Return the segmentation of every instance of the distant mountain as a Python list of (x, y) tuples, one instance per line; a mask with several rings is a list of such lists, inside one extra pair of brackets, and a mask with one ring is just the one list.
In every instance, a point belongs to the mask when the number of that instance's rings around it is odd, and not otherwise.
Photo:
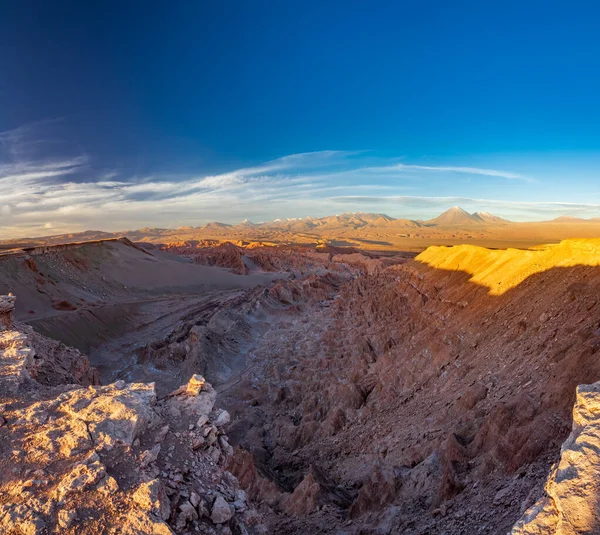
[(239, 227), (246, 228), (252, 228), (257, 227), (260, 225), (250, 221), (247, 219), (246, 219), (241, 222), (235, 225), (234, 226), (234, 227), (239, 228)]
[(293, 232), (308, 232), (314, 230), (356, 229), (368, 226), (378, 226), (387, 224), (395, 220), (385, 214), (360, 212), (354, 213), (349, 212), (320, 218), (308, 217), (300, 218), (277, 219), (265, 225), (270, 228), (282, 229)]
[(562, 223), (581, 223), (586, 222), (593, 221), (592, 219), (588, 219), (575, 217), (566, 215), (555, 218), (551, 221), (553, 222)]
[(511, 221), (494, 215), (488, 212), (476, 212), (471, 215), (477, 218), (484, 222), (489, 223), (507, 223)]
[(394, 219), (384, 214), (374, 213), (357, 212), (355, 213), (349, 212), (338, 215), (320, 218), (314, 221), (318, 226), (327, 225), (333, 226), (348, 225), (356, 227), (364, 226), (368, 224), (373, 224), (376, 222), (386, 223)]
[(211, 222), (200, 228), (206, 229), (210, 229), (217, 230), (227, 229), (232, 227), (233, 226), (228, 224), (217, 222)]
[(484, 221), (478, 217), (457, 206), (454, 206), (437, 217), (433, 219), (426, 221), (427, 225), (444, 226), (453, 225), (451, 226), (462, 225), (467, 225), (480, 224)]
[(507, 223), (510, 221), (486, 212), (476, 212), (472, 214), (457, 206), (454, 206), (437, 217), (428, 221), (424, 222), (427, 226), (465, 226), (491, 224)]
[(423, 227), (424, 223), (420, 221), (413, 220), (407, 219), (394, 219), (383, 224), (390, 228), (414, 228)]

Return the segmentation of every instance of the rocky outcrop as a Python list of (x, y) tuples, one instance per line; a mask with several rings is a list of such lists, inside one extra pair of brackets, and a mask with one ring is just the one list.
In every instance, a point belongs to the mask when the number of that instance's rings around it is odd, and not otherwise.
[(577, 388), (577, 397), (573, 412), (573, 430), (562, 446), (560, 460), (552, 469), (545, 487), (545, 493), (520, 519), (510, 533), (512, 535), (533, 535), (537, 534), (556, 535), (572, 535), (600, 533), (600, 518), (598, 514), (598, 506), (600, 498), (600, 382), (589, 385), (582, 385)]
[(12, 320), (12, 313), (14, 309), (16, 299), (17, 298), (10, 294), (5, 296), (0, 296), (0, 330), (5, 330), (11, 327)]
[(77, 384), (85, 386), (99, 383), (97, 371), (91, 367), (88, 359), (77, 350), (55, 341), (50, 340), (34, 332), (31, 327), (19, 324), (14, 325), (10, 317), (16, 298), (12, 296), (0, 296), (0, 304), (6, 312), (6, 329), (0, 331), (0, 394), (8, 392), (14, 392), (27, 380), (34, 379), (40, 383), (48, 385), (57, 384)]
[(248, 274), (248, 269), (243, 259), (243, 249), (230, 242), (217, 243), (213, 240), (200, 242), (192, 240), (184, 243), (174, 243), (163, 245), (161, 249), (193, 258), (196, 263), (204, 265), (221, 267), (230, 269), (234, 273), (241, 275)]
[[(42, 384), (35, 380), (35, 353), (27, 333), (9, 329), (0, 333), (0, 391), (3, 395), (0, 411), (0, 532), (9, 535), (44, 535), (48, 533), (95, 535), (99, 533), (137, 535), (164, 535), (198, 533), (229, 535), (233, 533), (264, 533), (264, 528), (236, 478), (224, 468), (233, 451), (223, 430), (231, 419), (227, 412), (215, 407), (216, 391), (200, 376), (194, 375), (188, 383), (162, 399), (157, 398), (153, 384), (117, 382), (108, 385)], [(39, 358), (49, 360), (51, 355), (43, 355)]]

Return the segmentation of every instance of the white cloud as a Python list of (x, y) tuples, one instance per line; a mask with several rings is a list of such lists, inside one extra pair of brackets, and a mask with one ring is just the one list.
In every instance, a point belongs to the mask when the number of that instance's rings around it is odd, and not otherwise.
[[(516, 172), (463, 166), (435, 166), (400, 163), (396, 160), (374, 158), (358, 152), (326, 151), (288, 155), (262, 164), (232, 170), (219, 174), (190, 173), (183, 175), (132, 175), (121, 169), (95, 169), (90, 158), (82, 154), (52, 159), (31, 157), (31, 127), (0, 134), (0, 145), (9, 149), (0, 154), (0, 238), (8, 238), (91, 229), (119, 231), (147, 226), (175, 227), (182, 225), (198, 225), (211, 220), (234, 222), (244, 219), (265, 220), (277, 218), (328, 215), (337, 211), (340, 206), (353, 211), (386, 209), (391, 215), (404, 216), (403, 210), (423, 213), (443, 207), (445, 203), (473, 205), (477, 209), (496, 208), (507, 211), (527, 210), (513, 203), (456, 197), (436, 197), (418, 196), (429, 182), (422, 177), (432, 172), (467, 176), (471, 175), (529, 182), (535, 180)], [(596, 205), (555, 206), (542, 203), (528, 208), (538, 212), (545, 210), (597, 210)], [(403, 181), (399, 183), (393, 173), (402, 173)]]
[(393, 165), (380, 167), (372, 167), (364, 169), (369, 171), (390, 172), (399, 172), (412, 170), (421, 171), (429, 171), (445, 173), (457, 173), (481, 175), (485, 176), (505, 178), (511, 180), (520, 180), (532, 183), (539, 182), (534, 178), (522, 175), (517, 173), (499, 170), (459, 166), (434, 166), (407, 164), (398, 163)]

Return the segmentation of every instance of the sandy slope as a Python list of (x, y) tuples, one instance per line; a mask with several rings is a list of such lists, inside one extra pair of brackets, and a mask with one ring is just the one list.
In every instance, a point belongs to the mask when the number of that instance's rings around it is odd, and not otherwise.
[(256, 269), (246, 276), (235, 275), (225, 268), (203, 266), (176, 255), (157, 250), (147, 252), (125, 240), (111, 240), (92, 243), (44, 248), (26, 253), (0, 256), (0, 293), (12, 292), (23, 297), (17, 301), (16, 318), (27, 322), (42, 334), (76, 348), (89, 355), (104, 384), (119, 379), (131, 381), (158, 381), (163, 389), (175, 388), (181, 376), (171, 370), (161, 370), (151, 365), (138, 365), (138, 350), (148, 342), (166, 336), (188, 316), (200, 317), (216, 313), (224, 303), (240, 295), (241, 291), (270, 283), (289, 274), (266, 273)]
[(416, 257), (417, 261), (422, 262), (434, 268), (455, 271), (461, 271), (471, 274), (470, 282), (486, 286), (492, 295), (500, 295), (517, 286), (530, 276), (556, 268), (563, 268), (579, 266), (600, 266), (600, 239), (581, 240), (567, 240), (555, 245), (541, 246), (531, 250), (494, 250), (466, 245), (451, 247), (431, 247)]
[(277, 278), (277, 274), (255, 273), (247, 277), (239, 277), (224, 269), (209, 267), (183, 262), (179, 257), (160, 252), (155, 255), (144, 251), (125, 240), (111, 240), (93, 243), (49, 248), (9, 255), (0, 256), (0, 293), (12, 292), (23, 297), (17, 303), (16, 315), (17, 319), (36, 319), (67, 312), (66, 307), (72, 310), (118, 302), (140, 301), (171, 293), (201, 294), (209, 290), (228, 290), (253, 287), (258, 284), (265, 284)]

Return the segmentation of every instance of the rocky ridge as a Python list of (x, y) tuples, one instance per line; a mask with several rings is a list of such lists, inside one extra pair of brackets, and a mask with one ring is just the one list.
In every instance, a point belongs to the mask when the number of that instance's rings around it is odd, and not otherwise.
[[(0, 334), (0, 391), (3, 401), (0, 411), (0, 531), (9, 535), (81, 534), (160, 535), (196, 533), (223, 534), (265, 533), (265, 529), (235, 477), (224, 468), (233, 451), (223, 430), (230, 420), (228, 412), (215, 408), (216, 392), (201, 376), (194, 375), (187, 384), (161, 399), (157, 398), (153, 384), (116, 382), (105, 386), (94, 385), (94, 373), (84, 364), (78, 367), (88, 372), (79, 375), (79, 385), (72, 374), (70, 383), (43, 384), (37, 381), (36, 350), (30, 332), (8, 321)], [(86, 362), (86, 357), (71, 350), (62, 359), (63, 365), (68, 359)], [(9, 315), (15, 299), (0, 297), (0, 306)]]

